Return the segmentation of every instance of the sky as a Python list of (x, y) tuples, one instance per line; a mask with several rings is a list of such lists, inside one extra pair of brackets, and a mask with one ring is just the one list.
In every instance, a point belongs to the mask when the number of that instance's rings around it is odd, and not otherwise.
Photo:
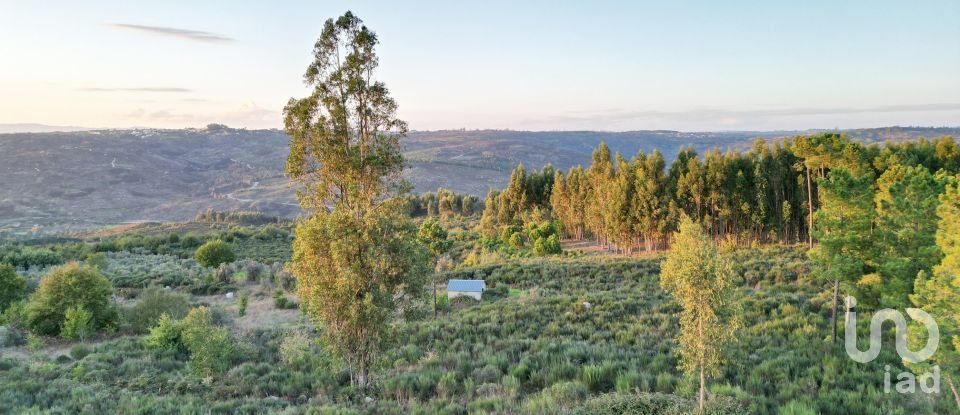
[(174, 128), (202, 126), (214, 122), (245, 128), (280, 128), (282, 107), (290, 98), (308, 95), (302, 77), (323, 22), (351, 10), (379, 35), (380, 79), (385, 82), (400, 105), (399, 115), (415, 130), (460, 129), (573, 130), (785, 130), (819, 128), (863, 128), (895, 125), (960, 126), (960, 0), (782, 1), (524, 1), (413, 1), (260, 1), (0, 1), (0, 124), (28, 123), (99, 128), (153, 127)]

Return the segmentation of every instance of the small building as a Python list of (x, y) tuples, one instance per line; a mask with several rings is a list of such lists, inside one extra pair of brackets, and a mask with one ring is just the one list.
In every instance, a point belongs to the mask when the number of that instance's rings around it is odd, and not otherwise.
[(484, 280), (464, 280), (452, 279), (448, 281), (447, 288), (447, 296), (449, 300), (460, 296), (468, 296), (477, 300), (481, 299), (483, 291), (485, 291), (486, 287)]

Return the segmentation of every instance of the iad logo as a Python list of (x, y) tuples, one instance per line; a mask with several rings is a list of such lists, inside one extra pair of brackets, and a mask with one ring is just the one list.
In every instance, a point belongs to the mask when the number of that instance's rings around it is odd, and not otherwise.
[[(869, 363), (878, 357), (882, 343), (882, 324), (886, 321), (892, 321), (896, 329), (896, 349), (902, 359), (910, 363), (920, 363), (931, 357), (936, 351), (939, 345), (939, 327), (933, 318), (927, 313), (922, 310), (914, 308), (906, 308), (907, 314), (924, 325), (928, 334), (926, 345), (918, 352), (910, 351), (907, 346), (907, 321), (901, 312), (891, 309), (880, 310), (873, 315), (870, 326), (870, 339), (869, 346), (866, 352), (860, 351), (857, 346), (857, 315), (855, 311), (849, 311), (856, 307), (856, 299), (852, 297), (846, 297), (848, 316), (845, 325), (845, 346), (847, 354), (854, 360), (861, 363)], [(931, 372), (922, 374), (919, 379), (921, 390), (926, 393), (939, 393), (939, 385), (940, 371), (938, 366), (934, 366)], [(916, 389), (917, 378), (910, 372), (903, 372), (897, 375), (896, 391), (900, 393), (914, 393)], [(889, 394), (891, 385), (889, 365), (885, 371), (885, 392)]]

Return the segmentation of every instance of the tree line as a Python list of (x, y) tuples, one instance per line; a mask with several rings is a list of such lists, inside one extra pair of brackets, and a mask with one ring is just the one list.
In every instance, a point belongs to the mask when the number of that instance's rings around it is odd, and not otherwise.
[(528, 174), (521, 164), (515, 169), (506, 188), (492, 191), (486, 196), (481, 228), (487, 234), (496, 234), (499, 228), (524, 222), (533, 215), (546, 213), (560, 225), (566, 237), (576, 239), (593, 238), (601, 247), (624, 253), (665, 249), (683, 214), (701, 223), (710, 236), (718, 240), (731, 240), (738, 244), (781, 242), (786, 243), (813, 242), (812, 221), (820, 205), (821, 181), (827, 179), (832, 169), (843, 168), (855, 175), (870, 175), (867, 185), (874, 187), (884, 184), (875, 180), (896, 166), (917, 166), (931, 173), (956, 174), (960, 169), (960, 149), (952, 138), (866, 146), (838, 133), (822, 133), (771, 141), (758, 138), (751, 149), (743, 152), (711, 150), (701, 156), (691, 147), (683, 147), (668, 166), (661, 151), (641, 152), (630, 158), (619, 153), (613, 154), (603, 142), (593, 150), (591, 164), (585, 168), (576, 165), (565, 173), (548, 166)]

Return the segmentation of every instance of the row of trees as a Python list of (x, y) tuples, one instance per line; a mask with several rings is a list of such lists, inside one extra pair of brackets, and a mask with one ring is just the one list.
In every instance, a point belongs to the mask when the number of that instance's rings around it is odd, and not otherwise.
[[(843, 134), (825, 133), (770, 142), (758, 139), (750, 151), (742, 152), (711, 150), (701, 157), (690, 147), (682, 149), (668, 167), (659, 150), (648, 154), (641, 152), (629, 159), (620, 154), (612, 154), (604, 143), (593, 151), (591, 164), (585, 169), (577, 165), (564, 173), (548, 167), (528, 175), (522, 165), (513, 171), (508, 185), (503, 191), (493, 191), (487, 196), (481, 228), (486, 234), (496, 234), (501, 227), (521, 223), (538, 211), (548, 212), (561, 223), (566, 237), (578, 239), (594, 237), (599, 245), (624, 252), (665, 248), (683, 213), (702, 225), (711, 236), (718, 239), (731, 238), (738, 242), (813, 242), (813, 215), (820, 207), (820, 180), (827, 179), (832, 169), (843, 168), (855, 175), (878, 177), (897, 166), (920, 166), (930, 172), (943, 171), (952, 174), (960, 170), (960, 148), (949, 138), (928, 141), (866, 146), (850, 140)], [(869, 187), (882, 185), (869, 179)]]
[(459, 194), (444, 188), (439, 188), (436, 193), (428, 192), (421, 194), (419, 198), (412, 199), (412, 214), (420, 216), (437, 217), (445, 219), (456, 216), (471, 216), (479, 211), (480, 201), (476, 196)]

